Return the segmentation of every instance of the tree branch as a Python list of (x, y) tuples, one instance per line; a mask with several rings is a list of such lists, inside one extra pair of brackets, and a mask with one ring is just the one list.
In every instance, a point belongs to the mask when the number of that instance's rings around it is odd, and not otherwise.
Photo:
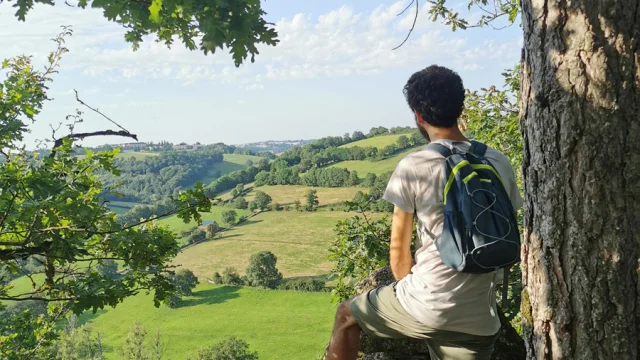
[[(127, 133), (129, 133), (129, 131), (124, 128), (113, 120), (101, 112), (99, 110), (88, 105), (79, 98), (78, 91), (74, 89), (75, 95), (78, 102), (86, 107), (102, 116), (113, 124), (115, 125)], [(137, 138), (135, 138), (136, 140), (137, 142)]]
[(50, 158), (54, 158), (56, 153), (55, 149), (61, 146), (66, 139), (81, 140), (89, 137), (102, 136), (120, 136), (132, 138), (137, 141), (138, 141), (137, 135), (133, 134), (126, 130), (119, 131), (107, 130), (99, 131), (88, 133), (70, 134), (62, 138), (55, 140), (54, 147), (50, 154)]
[[(408, 33), (406, 37), (401, 44), (391, 50), (396, 50), (404, 45), (408, 40), (416, 25), (419, 13), (419, 0), (414, 0), (415, 2), (416, 8), (415, 15), (412, 26)], [(406, 10), (406, 8), (402, 13), (398, 14), (398, 16), (402, 15)], [(413, 2), (409, 5), (413, 4)]]

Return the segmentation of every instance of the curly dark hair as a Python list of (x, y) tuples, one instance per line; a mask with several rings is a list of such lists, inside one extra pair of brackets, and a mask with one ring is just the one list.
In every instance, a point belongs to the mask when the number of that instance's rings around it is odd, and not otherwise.
[(464, 105), (465, 91), (462, 80), (457, 73), (447, 68), (436, 65), (432, 65), (412, 75), (405, 86), (403, 92), (411, 110), (419, 113), (427, 123), (433, 126), (443, 128), (449, 128), (457, 125), (457, 120), (461, 113)]

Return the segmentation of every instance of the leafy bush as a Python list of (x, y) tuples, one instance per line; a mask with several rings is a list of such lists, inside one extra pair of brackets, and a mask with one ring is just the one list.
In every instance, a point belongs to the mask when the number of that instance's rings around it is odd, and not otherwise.
[(228, 267), (223, 271), (222, 276), (221, 283), (225, 285), (235, 286), (239, 286), (243, 285), (243, 282), (236, 269), (232, 267)]
[(235, 210), (226, 210), (221, 213), (221, 218), (224, 223), (230, 226), (234, 225), (236, 221), (237, 215), (237, 214)]
[(256, 352), (251, 352), (247, 343), (234, 337), (229, 338), (221, 341), (213, 346), (198, 349), (196, 353), (189, 357), (188, 360), (258, 360), (258, 356)]
[(238, 197), (237, 199), (233, 201), (232, 206), (233, 207), (236, 209), (240, 209), (242, 210), (247, 209), (249, 205), (245, 198), (241, 197)]
[(222, 280), (222, 276), (217, 272), (215, 272), (212, 278), (213, 283), (216, 284), (223, 284)]
[(325, 291), (326, 284), (323, 280), (307, 279), (298, 279), (285, 282), (279, 285), (278, 289), (283, 290), (287, 290), (307, 292), (321, 292)]
[(275, 289), (283, 278), (282, 274), (276, 269), (277, 258), (272, 252), (264, 251), (255, 254), (251, 256), (249, 265), (246, 270), (247, 282), (248, 286), (261, 287)]
[(178, 308), (182, 299), (181, 296), (180, 296), (176, 294), (172, 294), (167, 298), (165, 299), (164, 304), (168, 307), (173, 309), (174, 308)]
[(191, 244), (197, 243), (206, 239), (207, 235), (206, 232), (200, 229), (195, 229), (188, 238), (188, 243)]

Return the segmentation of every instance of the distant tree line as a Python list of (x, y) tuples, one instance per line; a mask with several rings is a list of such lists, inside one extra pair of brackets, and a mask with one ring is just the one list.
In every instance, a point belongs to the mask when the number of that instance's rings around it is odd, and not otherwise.
[(104, 198), (115, 201), (130, 201), (152, 203), (177, 193), (182, 189), (191, 187), (197, 181), (207, 174), (211, 167), (223, 161), (223, 150), (216, 148), (208, 148), (203, 150), (191, 151), (174, 151), (162, 153), (157, 156), (151, 156), (138, 160), (134, 158), (117, 158), (114, 163), (115, 167), (119, 170), (120, 176), (104, 173), (99, 176), (104, 185), (106, 191)]

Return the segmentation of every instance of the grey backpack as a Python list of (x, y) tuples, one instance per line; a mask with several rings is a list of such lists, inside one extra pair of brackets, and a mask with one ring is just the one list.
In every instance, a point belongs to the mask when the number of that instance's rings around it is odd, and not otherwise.
[(485, 157), (487, 146), (479, 142), (473, 141), (468, 152), (456, 152), (441, 144), (431, 142), (426, 148), (445, 156), (444, 187), (444, 221), (442, 235), (435, 242), (442, 260), (449, 267), (457, 271), (468, 273), (486, 273), (505, 268), (503, 292), (503, 305), (506, 304), (509, 267), (520, 261), (520, 236), (515, 212), (500, 176), (493, 166)]

